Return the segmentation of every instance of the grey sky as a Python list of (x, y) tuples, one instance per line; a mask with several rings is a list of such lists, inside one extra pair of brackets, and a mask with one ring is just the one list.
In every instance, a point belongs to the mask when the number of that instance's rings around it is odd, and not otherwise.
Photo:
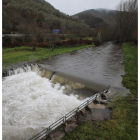
[(48, 2), (57, 9), (61, 11), (62, 12), (67, 13), (65, 14), (72, 15), (78, 13), (85, 10), (93, 9), (102, 8), (111, 9), (111, 10), (116, 8), (116, 6), (123, 0), (45, 0)]

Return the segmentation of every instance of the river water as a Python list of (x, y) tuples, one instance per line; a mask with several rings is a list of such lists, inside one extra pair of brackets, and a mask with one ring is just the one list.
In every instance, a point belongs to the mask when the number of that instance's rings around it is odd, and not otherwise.
[(69, 53), (64, 54), (47, 59), (40, 62), (39, 62), (43, 68), (49, 69), (61, 75), (68, 76), (68, 77), (81, 82), (94, 89), (97, 91), (101, 90), (109, 85), (113, 88), (124, 89), (121, 82), (122, 82), (122, 77), (125, 73), (124, 70), (124, 66), (123, 62), (124, 58), (123, 51), (121, 45), (114, 45), (113, 43), (109, 42), (101, 46), (96, 47), (92, 47), (80, 50), (75, 52)]
[(53, 84), (47, 79), (40, 76), (35, 72), (28, 72), (26, 73), (24, 72), (22, 73), (6, 77), (3, 81), (2, 85), (3, 87), (2, 108), (3, 130), (3, 140), (23, 140), (28, 139), (32, 137), (44, 129), (69, 112), (75, 108), (83, 102), (83, 100), (78, 100), (76, 95), (71, 94), (69, 96), (64, 94), (64, 87), (59, 84)]
[[(75, 108), (83, 102), (90, 96), (94, 93), (84, 92), (86, 90), (81, 90), (78, 92), (69, 94), (65, 94), (65, 86), (58, 83), (56, 84), (52, 83), (47, 79), (40, 76), (37, 70), (32, 71), (30, 70), (27, 72), (22, 71), (21, 73), (12, 75), (7, 77), (3, 79), (2, 85), (3, 89), (2, 103), (3, 131), (3, 140), (24, 140), (30, 138), (63, 116), (67, 113)], [(109, 85), (111, 86), (110, 92), (107, 96), (111, 98), (118, 94), (124, 94), (128, 91), (123, 87), (121, 83), (122, 79), (122, 75), (124, 75), (123, 54), (122, 49), (120, 45), (114, 45), (110, 42), (98, 47), (92, 47), (74, 52), (75, 53), (69, 53), (53, 57), (39, 62), (39, 63), (44, 69), (48, 70), (48, 69), (56, 72), (56, 74), (69, 78), (72, 80), (77, 81), (90, 87), (96, 91), (102, 90), (104, 88)], [(82, 96), (85, 95), (83, 99), (78, 96)], [(83, 92), (82, 94), (77, 93)]]

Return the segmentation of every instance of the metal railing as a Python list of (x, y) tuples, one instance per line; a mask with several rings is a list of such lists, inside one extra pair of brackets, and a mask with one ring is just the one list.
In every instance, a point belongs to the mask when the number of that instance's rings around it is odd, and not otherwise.
[[(66, 121), (75, 115), (76, 115), (77, 111), (78, 112), (91, 103), (103, 93), (105, 92), (103, 91), (104, 92), (97, 93), (91, 97), (86, 101), (70, 112), (68, 113), (64, 116), (52, 124), (47, 128), (42, 131), (30, 139), (28, 140), (40, 140), (40, 139), (45, 137), (46, 136), (53, 130), (62, 124), (66, 122), (64, 121)], [(108, 89), (109, 91), (109, 88)]]

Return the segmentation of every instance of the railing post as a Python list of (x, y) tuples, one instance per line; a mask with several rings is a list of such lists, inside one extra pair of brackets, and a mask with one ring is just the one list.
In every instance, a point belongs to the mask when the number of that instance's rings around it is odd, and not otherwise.
[(96, 101), (97, 99), (97, 93), (95, 99)]
[(48, 136), (48, 135), (47, 131), (48, 133), (48, 127), (46, 130), (46, 140)]
[(87, 100), (87, 105), (89, 105), (89, 100)]
[(79, 107), (78, 106), (76, 112), (80, 111), (79, 110)]
[(65, 115), (63, 118), (63, 122), (64, 124), (66, 120), (65, 119)]
[(51, 129), (49, 125), (48, 130), (49, 132)]

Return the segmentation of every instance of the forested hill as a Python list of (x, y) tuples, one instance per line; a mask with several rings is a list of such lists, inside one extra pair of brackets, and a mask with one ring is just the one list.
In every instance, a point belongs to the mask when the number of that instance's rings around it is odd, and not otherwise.
[(56, 9), (50, 4), (44, 0), (3, 0), (2, 2), (3, 10), (2, 8), (2, 13), (3, 33), (19, 33), (32, 32), (41, 31), (47, 33), (51, 32), (54, 29), (60, 29), (61, 34), (62, 33), (66, 33), (83, 29), (88, 29), (88, 27), (86, 24), (74, 19)]
[(103, 23), (108, 24), (110, 24), (110, 21), (114, 19), (116, 15), (116, 11), (115, 10), (99, 9), (91, 9), (89, 10), (88, 10), (78, 13), (72, 16), (74, 17), (72, 18), (76, 18), (83, 21), (87, 24), (92, 28), (96, 28), (97, 25), (98, 27), (98, 25)]

